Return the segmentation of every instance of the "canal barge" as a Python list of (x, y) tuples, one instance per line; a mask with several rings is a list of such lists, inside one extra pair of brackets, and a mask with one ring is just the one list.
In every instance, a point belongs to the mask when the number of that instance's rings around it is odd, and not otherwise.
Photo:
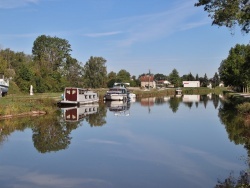
[(57, 103), (60, 105), (78, 105), (94, 103), (99, 101), (99, 98), (98, 93), (95, 92), (91, 90), (83, 88), (70, 87), (66, 87), (62, 96), (62, 100)]

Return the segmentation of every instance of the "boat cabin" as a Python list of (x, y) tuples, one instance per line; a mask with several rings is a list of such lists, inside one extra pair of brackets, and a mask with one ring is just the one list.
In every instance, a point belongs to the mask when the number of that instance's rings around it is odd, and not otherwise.
[(66, 87), (64, 92), (63, 99), (60, 103), (63, 104), (84, 104), (97, 102), (99, 101), (99, 97), (97, 93), (87, 89), (80, 88)]

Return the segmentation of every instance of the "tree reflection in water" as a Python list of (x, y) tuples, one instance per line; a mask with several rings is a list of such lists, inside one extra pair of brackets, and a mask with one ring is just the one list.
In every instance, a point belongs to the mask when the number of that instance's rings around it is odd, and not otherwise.
[(98, 113), (87, 115), (80, 121), (70, 122), (65, 121), (61, 115), (61, 110), (56, 111), (54, 114), (48, 114), (43, 116), (35, 117), (27, 117), (23, 118), (13, 119), (4, 120), (0, 121), (0, 144), (3, 144), (7, 139), (9, 135), (17, 130), (23, 131), (27, 128), (32, 129), (33, 133), (32, 138), (34, 146), (40, 153), (44, 153), (62, 150), (68, 148), (71, 142), (71, 136), (70, 138), (71, 131), (76, 129), (82, 125), (81, 121), (85, 120), (92, 126), (101, 126), (107, 123), (105, 119), (107, 110), (104, 104), (100, 104), (98, 111)]
[(228, 100), (226, 101), (222, 101), (221, 107), (219, 109), (219, 116), (221, 121), (225, 126), (225, 128), (228, 134), (229, 139), (235, 143), (236, 145), (240, 144), (244, 146), (249, 154), (245, 160), (244, 158), (247, 168), (246, 170), (242, 170), (238, 178), (233, 177), (233, 172), (223, 181), (218, 180), (218, 184), (214, 187), (219, 188), (239, 187), (246, 188), (250, 187), (250, 123), (246, 121), (246, 119), (244, 115), (237, 112), (236, 106), (239, 102), (232, 100)]
[[(102, 126), (106, 124), (106, 117), (107, 109), (104, 103), (99, 103), (98, 113), (87, 115), (80, 121), (72, 122), (67, 122), (62, 118), (60, 109), (54, 114), (36, 117), (30, 117), (14, 119), (4, 120), (0, 121), (0, 144), (5, 142), (10, 134), (17, 130), (22, 131), (28, 128), (32, 129), (33, 133), (32, 139), (33, 139), (34, 146), (39, 152), (44, 153), (62, 150), (68, 148), (71, 142), (70, 133), (82, 125), (81, 121), (87, 121), (91, 127), (98, 126)], [(220, 104), (218, 115), (228, 134), (228, 138), (236, 144), (241, 144), (246, 148), (248, 155), (245, 160), (246, 162), (247, 169), (242, 171), (236, 179), (233, 172), (228, 175), (223, 181), (219, 180), (215, 186), (216, 188), (237, 187), (250, 187), (250, 177), (249, 175), (250, 163), (249, 159), (250, 155), (250, 123), (245, 120), (244, 116), (237, 113), (234, 102), (223, 101), (216, 95), (212, 95), (210, 96), (200, 96), (199, 101), (190, 101), (184, 102), (181, 97), (177, 97), (171, 96), (164, 99), (160, 98), (155, 98), (155, 105), (162, 105), (163, 103), (168, 104), (169, 107), (175, 114), (178, 110), (180, 103), (182, 103), (189, 108), (196, 108), (200, 105), (202, 105), (206, 108), (208, 101), (211, 100), (216, 110)]]

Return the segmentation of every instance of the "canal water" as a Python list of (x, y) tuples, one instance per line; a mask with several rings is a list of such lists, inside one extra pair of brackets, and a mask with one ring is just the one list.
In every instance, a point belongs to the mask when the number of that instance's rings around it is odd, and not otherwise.
[(248, 153), (243, 142), (238, 142), (235, 135), (238, 130), (232, 130), (226, 124), (227, 120), (226, 114), (221, 97), (214, 95), (201, 96), (197, 95), (185, 95), (180, 97), (169, 96), (162, 98), (145, 98), (128, 103), (118, 102), (112, 102), (83, 106), (79, 108), (62, 108), (55, 114), (11, 120), (1, 121), (0, 146), (0, 188), (113, 188), (164, 188), (168, 187), (187, 188), (207, 188), (214, 187), (233, 175), (237, 179), (242, 171), (247, 169), (246, 160)]

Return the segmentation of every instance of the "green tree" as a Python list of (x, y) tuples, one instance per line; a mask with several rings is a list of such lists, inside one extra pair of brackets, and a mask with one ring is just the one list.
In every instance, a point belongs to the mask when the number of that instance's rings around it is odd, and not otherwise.
[(117, 79), (121, 81), (120, 82), (126, 83), (124, 82), (126, 82), (130, 83), (131, 79), (130, 77), (130, 73), (127, 71), (123, 69), (121, 70), (117, 73)]
[(154, 78), (156, 81), (163, 80), (167, 80), (167, 76), (163, 74), (157, 73), (159, 74), (155, 74), (154, 77)]
[(86, 63), (83, 68), (83, 73), (84, 85), (85, 87), (96, 88), (107, 87), (106, 82), (107, 84), (107, 72), (106, 67), (105, 65), (106, 61), (104, 58), (100, 57), (93, 57), (91, 56), (89, 60)]
[(168, 79), (169, 77), (169, 81), (172, 85), (173, 83), (175, 87), (177, 87), (181, 86), (181, 81), (178, 71), (175, 69), (173, 69), (171, 73), (170, 72)]
[(216, 71), (212, 79), (213, 87), (219, 86), (220, 80), (219, 76), (217, 72)]
[(195, 81), (199, 81), (199, 76), (200, 75), (196, 74)]
[(194, 4), (196, 5), (194, 6), (204, 6), (204, 11), (208, 12), (209, 18), (210, 16), (213, 21), (212, 20), (212, 25), (225, 26), (232, 29), (235, 25), (239, 25), (241, 28), (242, 32), (248, 33), (250, 30), (250, 7), (249, 0), (198, 0), (198, 2)]
[(108, 75), (108, 79), (107, 86), (109, 87), (113, 87), (114, 83), (115, 83), (117, 78), (115, 77), (117, 77), (115, 72), (111, 71)]
[(54, 91), (52, 92), (62, 91), (65, 86), (65, 75), (62, 74), (63, 70), (67, 64), (67, 59), (69, 59), (71, 50), (70, 45), (67, 40), (56, 37), (53, 37), (42, 35), (35, 40), (33, 46), (32, 51), (35, 63), (34, 67), (35, 67), (34, 73), (36, 86), (33, 88), (40, 92)]
[(34, 76), (28, 64), (22, 64), (20, 68), (17, 71), (17, 75), (15, 79), (16, 84), (19, 86), (20, 90), (27, 92), (29, 91), (30, 87), (30, 85), (34, 85), (33, 78), (34, 80)]
[(208, 85), (208, 83), (209, 81), (207, 76), (205, 72), (204, 78), (203, 76), (202, 84), (201, 82), (202, 87), (207, 87)]
[(221, 62), (219, 69), (219, 72), (220, 78), (224, 83), (225, 85), (229, 85), (235, 87), (241, 88), (246, 87), (250, 85), (250, 68), (249, 64), (250, 50), (250, 45), (241, 45), (237, 44), (236, 46), (229, 51), (229, 54), (227, 58)]
[(52, 69), (53, 71), (57, 70), (61, 66), (63, 62), (65, 62), (68, 56), (70, 56), (71, 47), (67, 40), (56, 37), (53, 37), (42, 35), (38, 37), (37, 38), (34, 42), (32, 50), (32, 53), (36, 62), (39, 63), (40, 67), (47, 67), (47, 69)]
[(63, 75), (62, 79), (65, 79), (61, 82), (66, 86), (79, 87), (83, 87), (82, 74), (83, 76), (83, 67), (82, 67), (80, 62), (78, 62), (75, 58), (69, 57), (67, 57), (65, 64), (61, 70), (61, 74)]

